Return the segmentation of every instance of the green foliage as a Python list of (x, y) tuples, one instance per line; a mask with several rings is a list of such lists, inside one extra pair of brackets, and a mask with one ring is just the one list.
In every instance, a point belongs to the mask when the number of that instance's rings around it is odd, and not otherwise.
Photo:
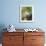
[(22, 13), (26, 11), (28, 12), (32, 12), (32, 7), (23, 7), (22, 9)]

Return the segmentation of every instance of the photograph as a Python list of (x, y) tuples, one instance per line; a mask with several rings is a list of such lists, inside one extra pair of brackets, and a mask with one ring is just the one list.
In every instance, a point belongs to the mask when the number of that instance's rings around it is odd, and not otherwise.
[(34, 10), (32, 5), (21, 5), (20, 8), (20, 22), (32, 22), (34, 17), (34, 13), (33, 10)]

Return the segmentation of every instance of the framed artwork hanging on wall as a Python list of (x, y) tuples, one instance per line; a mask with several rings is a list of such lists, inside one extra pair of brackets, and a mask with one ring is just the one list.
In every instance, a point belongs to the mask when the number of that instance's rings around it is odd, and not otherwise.
[(34, 7), (31, 5), (20, 5), (20, 22), (33, 22), (34, 20)]

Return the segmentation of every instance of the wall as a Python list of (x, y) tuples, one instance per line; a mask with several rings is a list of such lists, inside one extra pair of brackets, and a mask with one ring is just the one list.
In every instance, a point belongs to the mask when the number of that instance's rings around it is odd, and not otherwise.
[[(12, 24), (17, 28), (27, 28), (31, 27), (29, 28), (34, 27), (39, 27), (39, 25), (42, 27), (46, 28), (46, 20), (45, 22), (46, 18), (46, 5), (45, 7), (46, 1), (44, 0), (1, 0), (1, 9), (0, 22), (0, 26), (2, 24), (6, 26), (10, 24)], [(19, 20), (19, 6), (22, 5), (24, 4), (28, 5), (27, 4), (35, 6), (34, 7), (34, 15), (35, 17), (34, 22), (28, 23), (21, 23)]]
[[(39, 27), (42, 28), (46, 33), (46, 0), (0, 0), (0, 32), (3, 26), (3, 28), (10, 24), (12, 24), (17, 28), (22, 28), (20, 29), (27, 28), (35, 28)], [(35, 17), (34, 22), (28, 23), (21, 23), (19, 20), (19, 6), (24, 4), (25, 4), (27, 4), (25, 5), (29, 4), (34, 6), (34, 15)]]

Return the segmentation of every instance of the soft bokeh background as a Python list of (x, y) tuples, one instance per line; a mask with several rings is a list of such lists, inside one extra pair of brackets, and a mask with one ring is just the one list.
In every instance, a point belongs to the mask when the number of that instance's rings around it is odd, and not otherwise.
[[(15, 28), (19, 29), (30, 28), (38, 28), (38, 27), (43, 29), (44, 32), (46, 32), (46, 0), (0, 0), (0, 36), (1, 36), (2, 29), (6, 27), (10, 24), (12, 24), (16, 27)], [(25, 5), (23, 4), (28, 5), (33, 5), (34, 9), (34, 22), (26, 23), (21, 23), (19, 19), (20, 12), (19, 14), (20, 10), (19, 12), (20, 5)], [(2, 37), (0, 37), (0, 38), (1, 38)]]

